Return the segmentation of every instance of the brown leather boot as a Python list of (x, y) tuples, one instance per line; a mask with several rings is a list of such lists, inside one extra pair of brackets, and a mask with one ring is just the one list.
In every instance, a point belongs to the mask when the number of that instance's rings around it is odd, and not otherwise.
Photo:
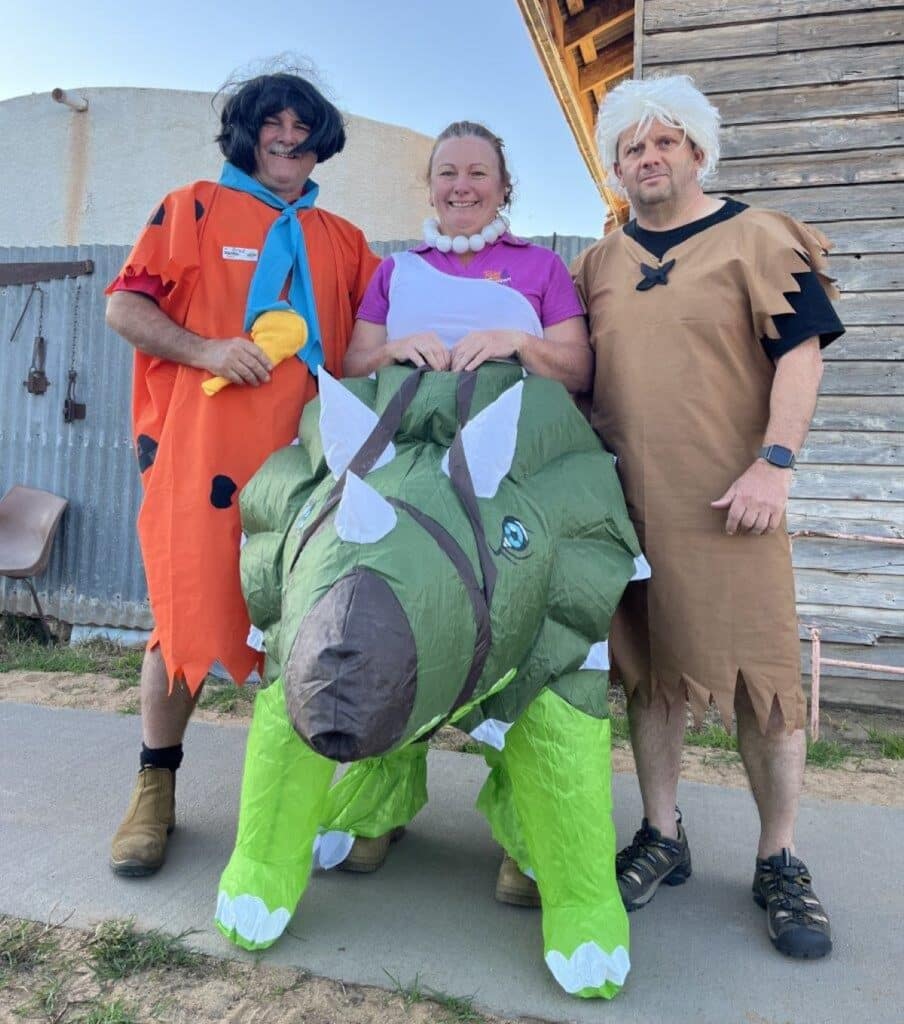
[(385, 861), (391, 844), (399, 840), (404, 835), (405, 827), (400, 826), (376, 838), (356, 837), (351, 850), (345, 860), (336, 866), (338, 870), (357, 873), (370, 873), (379, 869)]
[(164, 862), (167, 837), (173, 831), (175, 823), (175, 773), (165, 768), (145, 767), (139, 773), (127, 812), (112, 841), (110, 865), (115, 874), (134, 877), (148, 876), (158, 870)]
[(535, 881), (520, 871), (516, 861), (505, 853), (498, 875), (495, 893), (496, 901), (512, 905), (531, 908), (537, 908), (541, 906), (541, 900), (539, 890)]

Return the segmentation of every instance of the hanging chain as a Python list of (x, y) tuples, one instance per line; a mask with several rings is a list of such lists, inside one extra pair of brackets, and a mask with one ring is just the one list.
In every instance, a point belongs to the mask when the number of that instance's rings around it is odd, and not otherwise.
[(79, 325), (79, 306), (80, 302), (81, 282), (77, 284), (74, 302), (72, 338), (69, 371), (69, 377), (70, 383), (74, 383)]
[(86, 418), (86, 405), (76, 401), (75, 388), (77, 378), (76, 363), (80, 323), (79, 318), (81, 283), (79, 282), (76, 288), (73, 313), (71, 346), (68, 376), (68, 383), (63, 412), (64, 422), (69, 423)]

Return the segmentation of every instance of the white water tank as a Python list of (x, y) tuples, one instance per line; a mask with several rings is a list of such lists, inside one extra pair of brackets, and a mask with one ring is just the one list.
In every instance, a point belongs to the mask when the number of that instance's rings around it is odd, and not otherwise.
[[(211, 104), (214, 94), (162, 89), (114, 88), (67, 88), (59, 103), (50, 92), (0, 101), (0, 246), (131, 244), (165, 193), (196, 179), (218, 179), (223, 157), (213, 140), (220, 126)], [(347, 143), (343, 152), (315, 170), (313, 177), (320, 185), (319, 205), (356, 223), (372, 242), (420, 237), (422, 220), (429, 214), (423, 177), (432, 144), (431, 138), (403, 127), (347, 115)]]

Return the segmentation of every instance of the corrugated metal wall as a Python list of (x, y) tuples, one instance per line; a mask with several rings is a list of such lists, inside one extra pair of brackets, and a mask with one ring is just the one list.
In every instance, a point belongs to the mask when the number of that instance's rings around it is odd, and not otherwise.
[[(104, 288), (117, 272), (129, 250), (124, 245), (41, 248), (0, 248), (0, 263), (94, 260), (95, 273), (75, 279), (40, 283), (44, 296), (43, 334), (47, 344), (46, 372), (51, 384), (44, 396), (30, 395), (23, 386), (31, 362), (33, 341), (38, 331), (38, 296), (34, 296), (14, 341), (9, 340), (32, 286), (28, 285), (0, 287), (0, 495), (17, 483), (52, 491), (70, 500), (47, 570), (36, 584), (47, 614), (69, 623), (146, 629), (152, 627), (144, 576), (134, 526), (140, 499), (140, 483), (130, 436), (131, 348), (104, 325)], [(77, 288), (79, 292), (78, 330), (75, 334), (78, 400), (87, 404), (87, 419), (67, 425), (63, 420), (63, 404), (72, 349)], [(24, 586), (0, 577), (0, 611), (31, 614), (32, 601)], [(594, 240), (555, 236), (532, 240), (557, 251), (567, 263)], [(374, 244), (380, 256), (409, 247), (413, 240)]]

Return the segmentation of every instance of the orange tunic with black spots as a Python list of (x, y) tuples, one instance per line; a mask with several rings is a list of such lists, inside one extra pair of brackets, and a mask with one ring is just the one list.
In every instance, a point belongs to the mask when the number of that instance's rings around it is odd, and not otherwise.
[[(303, 362), (294, 357), (277, 364), (268, 383), (257, 387), (231, 386), (213, 397), (205, 397), (200, 384), (211, 376), (205, 371), (135, 352), (132, 424), (144, 490), (138, 529), (155, 626), (148, 647), (159, 644), (171, 681), (180, 676), (195, 693), (215, 660), (220, 660), (234, 680), (241, 682), (260, 665), (262, 655), (245, 644), (250, 626), (240, 586), (238, 560), (241, 531), (237, 495), (266, 458), (295, 437), (303, 407), (316, 393), (316, 382)], [(165, 292), (158, 305), (174, 322), (203, 337), (228, 339), (242, 334), (247, 294), (268, 231), (279, 212), (249, 195), (208, 182), (197, 182), (167, 196), (140, 236), (111, 290), (143, 273), (160, 279)], [(378, 262), (359, 229), (337, 216), (315, 208), (298, 212), (308, 254), (327, 370), (339, 376), (359, 302)]]

